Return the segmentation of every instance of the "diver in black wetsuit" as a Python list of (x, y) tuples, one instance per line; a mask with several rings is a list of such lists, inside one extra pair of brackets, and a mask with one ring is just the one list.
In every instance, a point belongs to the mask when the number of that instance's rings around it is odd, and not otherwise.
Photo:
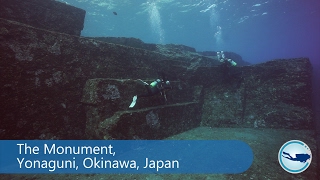
[(220, 62), (222, 63), (221, 66), (221, 70), (223, 77), (223, 81), (229, 81), (229, 80), (231, 77), (231, 71), (230, 73), (231, 67), (233, 67), (237, 65), (237, 63), (231, 59), (226, 58), (223, 51), (218, 51), (217, 53), (217, 57)]
[(158, 79), (149, 84), (145, 82), (140, 79), (138, 79), (137, 82), (144, 85), (146, 87), (147, 91), (147, 93), (138, 95), (135, 95), (133, 98), (133, 100), (129, 107), (129, 108), (133, 108), (135, 106), (136, 102), (137, 99), (141, 97), (148, 97), (153, 96), (160, 93), (160, 94), (164, 96), (164, 97), (167, 102), (165, 91), (173, 88), (171, 86), (169, 81), (164, 79)]

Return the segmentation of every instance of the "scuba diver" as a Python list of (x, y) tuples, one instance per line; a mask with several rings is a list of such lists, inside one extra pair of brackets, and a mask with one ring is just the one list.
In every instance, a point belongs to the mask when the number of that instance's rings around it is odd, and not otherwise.
[(160, 94), (164, 96), (166, 102), (167, 100), (165, 92), (167, 90), (172, 89), (172, 86), (171, 86), (169, 81), (164, 78), (164, 75), (163, 78), (159, 79), (157, 79), (151, 83), (149, 84), (145, 82), (140, 79), (136, 80), (139, 83), (145, 86), (147, 90), (147, 93), (139, 95), (135, 95), (133, 98), (132, 102), (129, 107), (129, 108), (133, 108), (135, 106), (136, 102), (137, 99), (141, 97), (148, 97), (153, 96), (160, 93)]
[(233, 80), (238, 79), (240, 80), (236, 81), (236, 88), (240, 86), (243, 79), (242, 74), (242, 73), (239, 68), (235, 68), (236, 65), (238, 64), (231, 59), (226, 58), (226, 57), (223, 52), (224, 51), (217, 52), (217, 57), (220, 62), (221, 62), (220, 69), (222, 77), (221, 76), (221, 81), (230, 83), (235, 82), (235, 81)]
[(217, 55), (217, 57), (220, 62), (222, 63), (221, 66), (221, 70), (223, 78), (222, 81), (229, 81), (230, 77), (231, 79), (232, 73), (230, 72), (232, 68), (230, 68), (237, 65), (237, 63), (236, 62), (230, 59), (226, 58), (223, 51), (219, 52), (218, 50)]
[(223, 51), (219, 52), (218, 50), (217, 55), (217, 57), (220, 62), (225, 64), (229, 66), (236, 66), (237, 64), (236, 62), (231, 59), (226, 58)]

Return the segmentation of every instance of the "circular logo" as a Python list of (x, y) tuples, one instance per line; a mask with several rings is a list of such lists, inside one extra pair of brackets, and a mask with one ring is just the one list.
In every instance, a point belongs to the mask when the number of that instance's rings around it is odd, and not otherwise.
[(278, 155), (278, 160), (282, 168), (287, 172), (295, 174), (300, 173), (307, 169), (311, 163), (312, 158), (312, 154), (310, 149), (307, 144), (299, 140), (293, 140), (286, 142), (280, 149)]

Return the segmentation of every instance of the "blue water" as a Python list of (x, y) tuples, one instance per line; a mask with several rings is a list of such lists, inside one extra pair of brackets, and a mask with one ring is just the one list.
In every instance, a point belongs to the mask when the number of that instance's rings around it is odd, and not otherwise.
[[(182, 44), (193, 47), (198, 51), (216, 51), (220, 50), (227, 51), (232, 51), (241, 55), (244, 60), (251, 63), (259, 63), (274, 59), (283, 58), (309, 57), (314, 67), (314, 96), (315, 102), (320, 100), (320, 77), (320, 0), (220, 0), (59, 0), (83, 9), (87, 11), (84, 27), (82, 32), (82, 36), (101, 36), (124, 37), (133, 37), (138, 38), (147, 43), (157, 43), (166, 44), (171, 43), (178, 44)], [(314, 108), (320, 113), (320, 106)], [(117, 16), (112, 13), (117, 11)]]
[[(166, 44), (170, 43), (187, 45), (195, 48), (199, 51), (216, 50), (232, 51), (241, 55), (244, 60), (253, 63), (261, 62), (277, 58), (308, 57), (314, 62), (320, 59), (320, 0), (310, 0), (306, 1), (300, 0), (227, 0), (223, 1), (219, 0), (93, 0), (89, 1), (85, 0), (60, 0), (75, 6), (87, 10), (84, 28), (82, 32), (82, 36), (102, 36), (125, 37), (135, 37), (149, 43), (159, 43)], [(119, 15), (113, 15), (113, 10)]]

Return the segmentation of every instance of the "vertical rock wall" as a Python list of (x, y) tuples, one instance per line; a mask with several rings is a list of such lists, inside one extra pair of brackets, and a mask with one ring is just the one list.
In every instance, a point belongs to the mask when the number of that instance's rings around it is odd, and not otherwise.
[[(313, 119), (311, 94), (312, 92), (312, 81), (311, 83), (312, 68), (309, 59), (305, 58), (282, 60), (276, 60), (256, 65), (243, 67), (235, 71), (230, 70), (230, 74), (226, 77), (220, 76), (215, 73), (211, 77), (219, 77), (221, 81), (213, 81), (204, 91), (204, 102), (202, 120), (203, 125), (218, 127), (237, 127), (268, 128), (308, 129), (313, 129), (314, 125)], [(208, 71), (214, 71), (213, 68)]]

